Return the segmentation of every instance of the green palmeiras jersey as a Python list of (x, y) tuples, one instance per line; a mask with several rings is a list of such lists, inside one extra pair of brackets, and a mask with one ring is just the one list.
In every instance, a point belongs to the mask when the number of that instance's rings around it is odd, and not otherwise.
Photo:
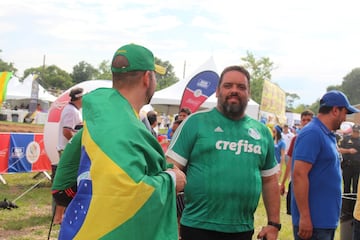
[(278, 172), (278, 167), (275, 159), (273, 139), (267, 127), (263, 124), (247, 116), (235, 121), (228, 119), (215, 108), (207, 111), (198, 112), (189, 116), (179, 127), (175, 133), (166, 154), (180, 164), (187, 167), (187, 183), (185, 187), (185, 208), (180, 223), (186, 226), (223, 232), (239, 232), (250, 231), (254, 229), (254, 213), (257, 207), (262, 187), (262, 176), (270, 176)]

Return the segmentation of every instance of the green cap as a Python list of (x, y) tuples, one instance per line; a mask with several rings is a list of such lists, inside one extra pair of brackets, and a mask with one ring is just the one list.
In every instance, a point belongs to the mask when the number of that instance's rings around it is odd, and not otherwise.
[(137, 71), (154, 71), (155, 69), (155, 61), (154, 56), (150, 50), (142, 46), (134, 44), (129, 44), (119, 48), (115, 53), (113, 58), (113, 62), (117, 56), (123, 56), (128, 60), (129, 64), (128, 66), (119, 67), (119, 68), (111, 66), (111, 71), (119, 73)]
[(134, 44), (129, 44), (121, 47), (115, 52), (112, 62), (113, 62), (116, 57), (121, 55), (125, 57), (128, 61), (128, 66), (118, 67), (116, 67), (112, 66), (111, 68), (112, 72), (121, 73), (125, 72), (138, 71), (154, 71), (158, 72), (158, 67), (159, 66), (155, 65), (155, 61), (153, 53), (148, 49), (142, 46)]

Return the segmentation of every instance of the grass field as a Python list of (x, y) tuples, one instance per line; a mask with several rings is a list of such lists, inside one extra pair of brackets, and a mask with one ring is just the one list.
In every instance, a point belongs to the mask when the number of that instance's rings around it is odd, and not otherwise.
[[(0, 183), (0, 200), (6, 198), (11, 201), (18, 199), (14, 202), (20, 207), (12, 210), (0, 210), (0, 240), (40, 240), (47, 239), (51, 220), (51, 204), (50, 181), (41, 174), (35, 178), (36, 173), (18, 173), (16, 174), (10, 174), (2, 175), (7, 182), (6, 185)], [(291, 217), (285, 214), (285, 197), (281, 197), (281, 221), (283, 226), (279, 236), (279, 240), (288, 240), (292, 239), (292, 230)], [(265, 211), (261, 200), (255, 215), (255, 230), (254, 239), (256, 239), (256, 235), (267, 222)], [(51, 233), (51, 239), (56, 239), (59, 231), (59, 226), (54, 226)], [(339, 228), (334, 239), (339, 240)], [(33, 189), (30, 188), (36, 185)]]
[[(8, 174), (2, 175), (8, 184), (0, 184), (0, 198), (1, 202), (5, 198), (11, 201), (16, 200), (14, 203), (20, 207), (10, 210), (0, 210), (0, 239), (18, 240), (47, 239), (49, 229), (51, 220), (51, 194), (50, 190), (51, 184), (49, 180), (42, 174), (36, 177), (37, 173), (18, 173), (14, 174)], [(58, 233), (59, 227), (55, 226), (52, 232), (51, 239), (56, 239)]]

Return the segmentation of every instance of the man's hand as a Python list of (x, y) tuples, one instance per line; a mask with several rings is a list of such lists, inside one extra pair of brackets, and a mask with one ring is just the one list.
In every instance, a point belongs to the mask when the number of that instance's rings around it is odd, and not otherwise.
[(282, 197), (285, 193), (285, 186), (282, 182), (279, 186), (281, 196), (282, 194)]
[(276, 240), (278, 236), (278, 229), (272, 226), (266, 226), (262, 228), (262, 229), (257, 236), (257, 239)]
[(310, 239), (312, 235), (313, 229), (312, 221), (311, 220), (310, 216), (301, 216), (301, 214), (300, 213), (299, 227), (298, 236), (303, 239)]
[(356, 154), (357, 152), (358, 151), (354, 148), (350, 148), (349, 151), (350, 154)]
[(183, 171), (182, 171), (178, 168), (175, 165), (174, 168), (170, 169), (167, 170), (175, 173), (176, 179), (176, 193), (183, 191), (184, 188), (186, 183), (186, 176)]

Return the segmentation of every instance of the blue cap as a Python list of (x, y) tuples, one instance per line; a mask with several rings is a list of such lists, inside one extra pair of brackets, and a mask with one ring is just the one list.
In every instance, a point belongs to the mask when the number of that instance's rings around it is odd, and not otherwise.
[(341, 91), (333, 90), (328, 92), (321, 98), (320, 103), (320, 107), (326, 106), (331, 107), (335, 106), (340, 107), (345, 107), (347, 110), (349, 115), (350, 114), (355, 113), (359, 113), (360, 111), (360, 110), (351, 105), (350, 104), (346, 96)]
[(278, 132), (282, 133), (282, 128), (278, 125), (275, 126), (276, 131), (278, 131)]

